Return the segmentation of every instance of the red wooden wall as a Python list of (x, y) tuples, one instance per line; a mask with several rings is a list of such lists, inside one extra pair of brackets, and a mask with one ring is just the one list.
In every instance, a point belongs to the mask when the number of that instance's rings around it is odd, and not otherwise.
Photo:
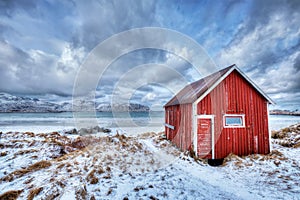
[[(248, 155), (254, 153), (268, 154), (270, 150), (269, 145), (268, 116), (267, 109), (267, 100), (247, 81), (237, 72), (234, 71), (227, 77), (201, 101), (197, 104), (197, 115), (214, 115), (215, 159), (226, 157), (228, 154), (233, 153), (237, 155)], [(166, 127), (165, 131), (167, 138), (177, 145), (181, 150), (190, 150), (193, 143), (193, 138), (192, 127), (193, 123), (192, 116), (192, 104), (183, 104), (179, 105), (165, 107), (165, 111), (166, 123), (175, 126), (174, 130)], [(245, 128), (223, 128), (223, 114), (245, 114)]]
[[(237, 155), (246, 155), (256, 153), (266, 154), (270, 152), (269, 145), (268, 116), (267, 109), (267, 100), (250, 85), (240, 74), (235, 71), (233, 71), (230, 75), (223, 80), (214, 90), (201, 101), (197, 104), (197, 114), (211, 114), (215, 115), (215, 158), (225, 158), (228, 154), (233, 153)], [(223, 114), (245, 114), (245, 128), (223, 128)]]
[(182, 105), (169, 106), (165, 108), (165, 118), (166, 118), (165, 122), (175, 127), (175, 129), (173, 130), (167, 127), (165, 127), (165, 131), (167, 138), (177, 145), (176, 146), (183, 150), (190, 150), (192, 143), (193, 136), (192, 129), (192, 104), (180, 104)]

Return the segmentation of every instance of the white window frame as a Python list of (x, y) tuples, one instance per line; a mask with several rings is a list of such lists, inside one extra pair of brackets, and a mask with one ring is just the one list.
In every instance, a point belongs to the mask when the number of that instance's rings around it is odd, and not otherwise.
[[(223, 127), (226, 128), (245, 128), (245, 114), (225, 114), (223, 117)], [(237, 117), (242, 118), (242, 125), (236, 124), (238, 125), (226, 125), (226, 117)]]

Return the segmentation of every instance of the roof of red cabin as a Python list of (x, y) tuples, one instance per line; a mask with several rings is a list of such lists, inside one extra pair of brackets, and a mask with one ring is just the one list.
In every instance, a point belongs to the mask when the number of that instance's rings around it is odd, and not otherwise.
[(230, 66), (212, 74), (201, 79), (186, 86), (171, 99), (164, 107), (169, 106), (181, 104), (185, 104), (192, 103), (205, 94), (206, 91), (211, 90), (215, 87), (216, 87), (215, 83), (217, 83), (220, 79), (223, 80), (233, 71), (235, 70), (239, 72), (260, 94), (270, 103), (274, 104), (274, 102), (254, 83), (234, 64)]

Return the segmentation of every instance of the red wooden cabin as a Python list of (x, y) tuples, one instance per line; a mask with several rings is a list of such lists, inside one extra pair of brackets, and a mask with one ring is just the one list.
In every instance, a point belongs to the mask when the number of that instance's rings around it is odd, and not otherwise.
[(232, 65), (195, 82), (188, 85), (184, 88), (165, 105), (165, 131), (167, 138), (177, 145), (181, 150), (194, 150), (196, 155), (201, 158), (212, 159), (220, 159), (225, 158), (228, 154), (233, 153), (237, 155), (247, 155), (255, 153), (266, 154), (270, 152), (270, 136), (268, 126), (268, 104), (275, 103), (245, 75), (236, 65)]

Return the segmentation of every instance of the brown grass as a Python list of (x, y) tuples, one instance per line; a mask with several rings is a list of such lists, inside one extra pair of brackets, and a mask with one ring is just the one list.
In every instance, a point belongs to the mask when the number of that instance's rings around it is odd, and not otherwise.
[(44, 133), (39, 133), (37, 134), (36, 135), (36, 136), (41, 137), (46, 137), (48, 135)]
[(226, 158), (225, 157), (222, 165), (225, 166), (227, 162), (232, 161), (234, 161), (234, 165), (239, 168), (242, 167), (243, 163), (243, 159), (240, 157), (232, 153), (230, 153)]
[(296, 143), (293, 147), (295, 148), (299, 148), (300, 146), (300, 142)]
[(9, 182), (13, 180), (14, 180), (15, 177), (21, 177), (28, 173), (42, 169), (47, 168), (51, 166), (51, 162), (49, 161), (40, 161), (38, 162), (33, 164), (24, 169), (20, 169), (13, 172), (5, 176), (0, 179), (0, 182), (4, 181)]
[[(287, 134), (289, 132), (284, 129), (280, 131), (272, 131), (271, 134), (271, 138), (276, 139), (283, 139), (283, 138), (287, 137)], [(286, 131), (283, 131), (284, 130)]]
[(0, 199), (3, 200), (16, 200), (23, 191), (24, 190), (12, 190), (8, 191), (4, 193), (1, 195), (0, 194)]
[(9, 148), (23, 148), (24, 146), (24, 144), (16, 143), (12, 144), (0, 144), (0, 149)]
[(95, 196), (93, 194), (90, 198), (90, 200), (96, 200)]
[(58, 165), (57, 168), (58, 169), (60, 169), (64, 167), (65, 165), (65, 163), (62, 163)]
[(74, 148), (81, 149), (82, 149), (92, 144), (100, 142), (101, 141), (97, 138), (92, 136), (81, 136), (77, 138), (69, 144), (68, 145)]
[(5, 152), (1, 152), (0, 154), (0, 158), (1, 157), (5, 156), (9, 153)]
[(271, 156), (275, 156), (273, 155), (279, 156), (283, 156), (283, 155), (280, 151), (276, 150), (272, 150), (269, 154)]
[(10, 140), (11, 143), (31, 143), (31, 141), (23, 139), (18, 139), (14, 140)]
[(34, 137), (36, 135), (32, 132), (24, 132), (26, 133), (22, 133), (29, 136), (30, 137)]
[(284, 133), (292, 132), (291, 131), (289, 127), (288, 127), (287, 127), (280, 130)]
[(51, 166), (51, 162), (49, 161), (42, 160), (44, 161), (40, 161), (32, 165), (27, 168), (28, 170), (33, 171), (39, 170), (45, 168), (47, 168)]
[(87, 192), (85, 184), (83, 187), (81, 187), (75, 191), (76, 197), (76, 199), (81, 200), (82, 199), (86, 199), (87, 195)]
[(29, 153), (38, 152), (38, 150), (34, 149), (28, 149), (26, 150), (21, 150), (15, 153), (14, 156), (28, 154)]
[(61, 181), (57, 181), (56, 184), (57, 185), (58, 185), (62, 188), (63, 188), (67, 185)]
[(43, 187), (38, 187), (40, 188), (35, 188), (30, 190), (28, 196), (27, 195), (27, 200), (33, 200), (33, 198), (39, 194), (43, 189)]
[(138, 136), (143, 139), (151, 138), (160, 134), (161, 133), (156, 134), (155, 132), (148, 132), (144, 133)]
[(96, 170), (94, 168), (87, 176), (86, 180), (90, 182), (90, 184), (97, 184), (99, 181), (97, 177), (95, 175)]
[(97, 173), (100, 174), (104, 173), (105, 172), (103, 168), (101, 167), (103, 166), (99, 166), (97, 170)]
[(32, 177), (24, 181), (24, 184), (28, 184), (32, 182), (34, 178)]

